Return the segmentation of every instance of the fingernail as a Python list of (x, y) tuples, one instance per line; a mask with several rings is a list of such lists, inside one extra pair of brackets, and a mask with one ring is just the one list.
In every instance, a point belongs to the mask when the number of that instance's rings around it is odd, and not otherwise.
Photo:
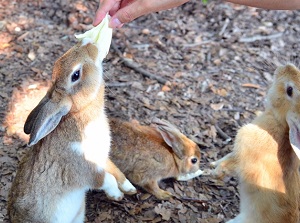
[(98, 24), (95, 19), (92, 24), (93, 26), (97, 26)]
[(114, 28), (121, 28), (123, 25), (124, 24), (120, 22), (118, 18), (115, 18), (111, 19), (109, 23), (109, 27)]

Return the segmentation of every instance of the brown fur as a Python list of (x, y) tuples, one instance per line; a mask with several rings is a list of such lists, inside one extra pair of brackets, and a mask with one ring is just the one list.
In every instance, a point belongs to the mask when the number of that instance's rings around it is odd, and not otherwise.
[[(31, 113), (28, 118), (24, 127), (24, 131), (30, 135), (30, 143), (35, 144), (28, 152), (21, 161), (9, 195), (8, 208), (8, 213), (12, 222), (25, 222), (36, 223), (55, 222), (54, 217), (57, 210), (57, 205), (66, 197), (71, 193), (78, 190), (99, 189), (103, 186), (104, 178), (107, 172), (115, 175), (118, 180), (121, 180), (120, 185), (126, 180), (125, 176), (112, 164), (98, 163), (88, 160), (83, 153), (74, 150), (70, 143), (75, 142), (81, 142), (88, 136), (85, 130), (88, 125), (96, 120), (100, 120), (99, 131), (104, 128), (103, 135), (98, 136), (99, 140), (95, 142), (100, 154), (103, 149), (103, 157), (108, 156), (109, 145), (110, 141), (108, 122), (104, 112), (104, 83), (102, 79), (102, 71), (95, 65), (97, 57), (98, 49), (93, 44), (89, 43), (83, 46), (79, 43), (72, 48), (56, 61), (53, 71), (53, 85), (37, 107)], [(62, 117), (58, 125), (46, 136), (39, 139), (39, 130), (48, 117), (57, 117), (51, 113), (57, 111), (69, 110), (67, 114)], [(83, 195), (82, 201), (75, 199), (74, 203), (78, 202), (78, 212), (73, 215), (75, 219), (66, 219), (66, 222), (78, 221), (78, 216), (83, 221), (85, 200)], [(70, 77), (73, 67), (80, 63), (82, 64), (82, 71), (80, 81), (71, 85)], [(119, 197), (113, 197), (118, 200), (122, 198), (122, 192)]]
[[(200, 156), (200, 150), (196, 144), (181, 133), (172, 125), (165, 121), (156, 120), (156, 127), (148, 126), (143, 126), (136, 122), (127, 122), (117, 119), (110, 118), (110, 123), (112, 138), (112, 144), (110, 154), (111, 159), (120, 169), (131, 182), (142, 187), (147, 191), (151, 193), (160, 199), (168, 199), (171, 195), (170, 193), (159, 188), (158, 183), (160, 180), (173, 177), (178, 177), (179, 175), (196, 172), (199, 168)], [(164, 125), (168, 126), (174, 137), (173, 145), (177, 144), (176, 147), (182, 155), (181, 159), (175, 154), (174, 149), (166, 143), (158, 127)], [(191, 164), (190, 159), (194, 157), (198, 159), (197, 163)]]
[[(230, 223), (298, 223), (299, 219), (299, 190), (300, 186), (299, 169), (299, 159), (295, 153), (290, 141), (289, 132), (294, 131), (288, 124), (289, 120), (295, 120), (300, 121), (300, 71), (294, 66), (290, 64), (276, 69), (276, 75), (275, 80), (268, 94), (268, 102), (265, 112), (259, 116), (255, 118), (253, 122), (241, 128), (238, 132), (235, 142), (233, 151), (223, 158), (212, 164), (216, 166), (215, 174), (220, 176), (226, 173), (234, 172), (238, 175), (240, 184), (240, 214), (235, 218), (230, 221)], [(287, 95), (287, 86), (293, 86), (293, 93), (292, 97)]]

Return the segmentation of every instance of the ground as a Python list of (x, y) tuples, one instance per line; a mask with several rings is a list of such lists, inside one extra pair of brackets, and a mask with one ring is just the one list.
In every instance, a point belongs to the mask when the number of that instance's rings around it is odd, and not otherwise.
[[(265, 94), (271, 81), (276, 64), (298, 61), (300, 30), (300, 11), (270, 11), (235, 5), (219, 1), (208, 1), (208, 5), (203, 5), (200, 0), (193, 0), (188, 3), (175, 9), (149, 15), (138, 19), (120, 29), (114, 30), (112, 47), (105, 62), (106, 98), (106, 110), (109, 115), (129, 120), (135, 119), (148, 125), (153, 117), (167, 119), (201, 147), (201, 167), (206, 174), (186, 182), (178, 182), (171, 179), (162, 182), (161, 186), (177, 196), (169, 201), (160, 201), (146, 193), (140, 187), (137, 195), (127, 196), (120, 202), (108, 200), (103, 192), (89, 192), (87, 196), (86, 222), (195, 222), (220, 223), (232, 218), (238, 213), (239, 199), (238, 186), (235, 176), (226, 177), (222, 182), (211, 177), (209, 163), (225, 155), (231, 151), (237, 129), (255, 117), (256, 113), (264, 109)], [(97, 5), (97, 1), (66, 0), (44, 1), (27, 0), (23, 1), (12, 0), (8, 1), (0, 0), (0, 108), (0, 186), (0, 221), (7, 222), (6, 202), (9, 189), (16, 172), (18, 162), (28, 149), (26, 145), (28, 138), (23, 132), (23, 125), (28, 114), (43, 96), (50, 82), (54, 61), (75, 43), (74, 33), (81, 33), (90, 28)], [(154, 76), (148, 77), (140, 72), (141, 68)], [(132, 64), (140, 69), (132, 69)]]

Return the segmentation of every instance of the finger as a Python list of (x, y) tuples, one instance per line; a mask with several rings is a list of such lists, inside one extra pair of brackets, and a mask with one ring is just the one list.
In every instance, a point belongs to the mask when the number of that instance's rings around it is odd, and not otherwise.
[(109, 26), (112, 28), (118, 28), (122, 27), (124, 23), (126, 23), (130, 22), (141, 15), (142, 15), (140, 11), (143, 10), (144, 10), (142, 5), (141, 4), (142, 1), (135, 1), (132, 3), (124, 6), (123, 2), (122, 4), (122, 8), (117, 11), (113, 16), (110, 21)]
[(116, 14), (116, 13), (119, 9), (124, 7), (134, 1), (135, 0), (120, 0), (119, 3), (114, 6), (109, 12), (110, 15), (112, 16)]
[(112, 10), (116, 10), (119, 6), (120, 4), (120, 0), (102, 0), (104, 1), (100, 1), (100, 4), (95, 16), (93, 23), (94, 26), (98, 25), (103, 20), (107, 13), (108, 13)]
[(125, 23), (131, 22), (131, 21), (140, 16), (148, 14), (152, 12), (156, 12), (172, 8), (180, 5), (188, 1), (189, 0), (162, 0), (157, 3), (157, 2), (146, 0), (141, 0), (139, 1), (134, 1), (130, 4), (127, 5), (123, 8), (122, 8), (118, 11), (116, 13), (112, 18), (109, 24), (110, 28), (119, 28)]

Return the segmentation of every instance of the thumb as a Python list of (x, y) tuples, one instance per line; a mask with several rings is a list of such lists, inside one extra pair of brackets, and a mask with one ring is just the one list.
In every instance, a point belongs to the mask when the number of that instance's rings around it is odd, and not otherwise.
[(94, 26), (98, 25), (103, 20), (107, 13), (112, 12), (110, 11), (117, 10), (119, 8), (119, 4), (121, 4), (117, 1), (102, 1), (102, 4), (100, 0), (100, 4), (95, 16), (93, 23)]

